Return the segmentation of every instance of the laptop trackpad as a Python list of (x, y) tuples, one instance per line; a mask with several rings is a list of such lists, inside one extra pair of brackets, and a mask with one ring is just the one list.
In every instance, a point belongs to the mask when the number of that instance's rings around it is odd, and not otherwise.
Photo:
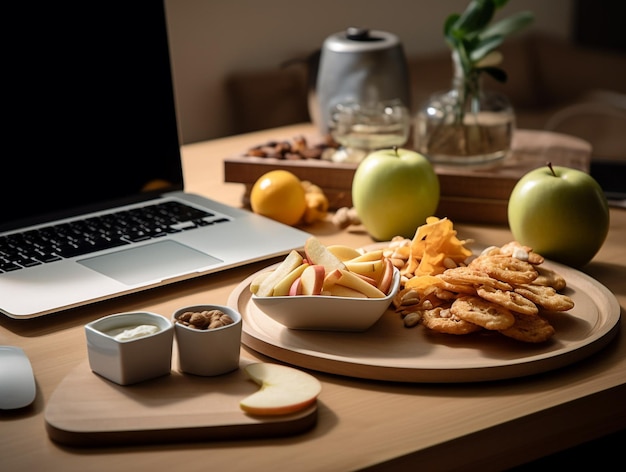
[(149, 280), (170, 278), (177, 275), (221, 262), (221, 260), (176, 242), (168, 240), (121, 250), (114, 253), (83, 259), (76, 262), (128, 285), (134, 285)]

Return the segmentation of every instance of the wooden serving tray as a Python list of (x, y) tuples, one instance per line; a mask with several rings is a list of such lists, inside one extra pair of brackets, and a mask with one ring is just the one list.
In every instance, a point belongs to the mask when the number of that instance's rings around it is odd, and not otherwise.
[(238, 310), (243, 318), (242, 342), (248, 347), (272, 358), (303, 368), (344, 376), (374, 380), (420, 383), (464, 383), (500, 380), (534, 375), (567, 366), (588, 357), (604, 348), (619, 332), (620, 306), (616, 297), (603, 285), (583, 272), (551, 261), (546, 261), (544, 266), (560, 273), (567, 281), (568, 286), (564, 292), (573, 299), (575, 307), (567, 313), (544, 314), (556, 330), (555, 336), (546, 343), (523, 343), (486, 330), (466, 335), (439, 334), (420, 326), (410, 329), (405, 328), (399, 314), (390, 307), (377, 323), (366, 331), (356, 333), (289, 329), (274, 320), (252, 301), (250, 284), (258, 273), (248, 276), (229, 296), (228, 305)]
[(239, 401), (260, 387), (249, 379), (243, 370), (244, 364), (243, 359), (240, 368), (229, 374), (213, 377), (188, 376), (173, 369), (170, 375), (129, 386), (120, 386), (92, 372), (87, 361), (80, 364), (61, 382), (50, 398), (45, 411), (46, 428), (50, 438), (59, 443), (75, 446), (100, 446), (146, 444), (169, 442), (189, 442), (289, 436), (309, 430), (317, 423), (317, 404), (294, 414), (271, 417), (250, 416), (239, 408)]
[[(517, 130), (514, 136), (512, 154), (508, 158), (488, 166), (472, 167), (446, 166), (436, 165), (435, 170), (440, 179), (441, 195), (437, 216), (446, 216), (456, 221), (480, 223), (507, 223), (506, 211), (509, 197), (517, 181), (530, 170), (544, 165), (549, 161), (556, 165), (561, 165), (590, 172), (591, 145), (586, 141), (567, 135), (542, 131), (526, 130)], [(326, 160), (286, 160), (247, 156), (242, 149), (242, 154), (224, 160), (224, 181), (245, 184), (245, 192), (241, 201), (248, 207), (250, 190), (258, 178), (270, 170), (287, 169), (303, 180), (308, 180), (322, 188), (329, 200), (331, 210), (352, 206), (351, 187), (357, 163), (336, 163)], [(310, 143), (320, 139), (309, 138)]]

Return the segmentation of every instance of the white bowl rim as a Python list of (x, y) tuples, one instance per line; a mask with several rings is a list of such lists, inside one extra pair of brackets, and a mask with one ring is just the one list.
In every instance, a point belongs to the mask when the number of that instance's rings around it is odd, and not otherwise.
[[(134, 311), (115, 313), (104, 316), (90, 322), (85, 325), (85, 329), (99, 335), (104, 336), (120, 343), (132, 342), (137, 340), (156, 336), (173, 328), (174, 326), (171, 320), (165, 316), (154, 312), (137, 310), (139, 311)], [(130, 320), (140, 318), (155, 320), (159, 328), (157, 332), (140, 337), (142, 338), (123, 340), (117, 340), (114, 336), (108, 335), (106, 331), (111, 329), (123, 327), (124, 323), (116, 323), (123, 318), (129, 318)], [(127, 325), (132, 324), (132, 321), (130, 321)]]

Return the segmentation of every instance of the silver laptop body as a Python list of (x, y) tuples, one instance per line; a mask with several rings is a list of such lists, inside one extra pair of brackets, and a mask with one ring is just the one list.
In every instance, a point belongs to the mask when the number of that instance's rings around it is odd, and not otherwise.
[[(4, 86), (5, 118), (10, 118), (6, 135), (13, 145), (19, 143), (20, 154), (6, 152), (0, 196), (0, 313), (16, 319), (32, 318), (281, 255), (303, 246), (309, 233), (184, 191), (180, 150), (171, 72), (165, 9), (161, 1), (108, 0), (104, 2), (87, 2), (80, 5), (45, 4), (14, 14), (18, 32), (5, 69), (10, 84)], [(26, 239), (50, 226), (75, 227), (75, 221), (150, 205), (158, 201), (182, 204), (209, 212), (192, 223), (186, 222), (151, 237), (96, 252), (59, 257), (50, 262), (38, 261)], [(28, 253), (16, 267), (10, 252)], [(204, 156), (208, 159), (221, 159), (225, 156)]]

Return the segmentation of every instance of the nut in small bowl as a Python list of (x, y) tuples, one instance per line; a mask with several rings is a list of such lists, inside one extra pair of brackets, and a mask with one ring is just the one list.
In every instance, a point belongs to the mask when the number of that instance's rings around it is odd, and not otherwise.
[(180, 372), (202, 376), (213, 376), (220, 375), (233, 371), (239, 367), (242, 327), (242, 319), (240, 313), (227, 306), (207, 304), (183, 307), (175, 311), (172, 318), (174, 326)]
[(161, 315), (149, 312), (126, 312), (106, 316), (91, 322), (85, 325), (85, 330), (90, 368), (96, 373), (120, 385), (129, 385), (169, 374), (171, 370), (172, 351), (174, 332), (174, 328), (170, 320)]
[(392, 284), (385, 298), (368, 298), (346, 297), (331, 295), (301, 295), (260, 297), (252, 294), (252, 301), (264, 314), (281, 324), (290, 329), (330, 331), (359, 332), (365, 331), (373, 326), (383, 315), (389, 307), (400, 286), (400, 273), (398, 269), (394, 269)]

